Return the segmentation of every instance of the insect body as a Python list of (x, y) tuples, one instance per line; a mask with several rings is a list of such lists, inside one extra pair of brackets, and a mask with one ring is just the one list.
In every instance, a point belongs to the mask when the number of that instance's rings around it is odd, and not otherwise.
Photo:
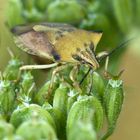
[(53, 62), (60, 63), (62, 64), (67, 63), (78, 64), (83, 63), (88, 65), (95, 69), (99, 67), (99, 64), (95, 54), (96, 47), (103, 33), (99, 32), (92, 32), (80, 29), (78, 29), (70, 25), (65, 24), (43, 23), (42, 24), (27, 26), (22, 26), (16, 27), (12, 30), (15, 34), (15, 41), (18, 47), (19, 47), (23, 50), (28, 53), (47, 60), (51, 60)]
[[(57, 67), (56, 68), (53, 72), (51, 82), (52, 83), (53, 83), (55, 75), (57, 72), (63, 69), (69, 65), (73, 65), (73, 69), (70, 74), (70, 78), (73, 82), (74, 86), (78, 88), (79, 90), (79, 83), (76, 82), (76, 75), (78, 68), (80, 64), (84, 64), (96, 71), (97, 68), (99, 68), (99, 64), (98, 60), (104, 56), (107, 56), (107, 53), (100, 53), (96, 56), (95, 52), (97, 45), (101, 38), (102, 34), (102, 32), (93, 32), (80, 29), (78, 29), (70, 25), (65, 24), (48, 23), (44, 23), (40, 24), (27, 26), (19, 26), (15, 27), (12, 31), (14, 32), (15, 36), (15, 41), (18, 47), (29, 54), (51, 61), (51, 64), (39, 65), (30, 65), (22, 66), (21, 68), (22, 70), (27, 69), (44, 69), (53, 67)], [(50, 84), (50, 88), (51, 90), (52, 84)]]

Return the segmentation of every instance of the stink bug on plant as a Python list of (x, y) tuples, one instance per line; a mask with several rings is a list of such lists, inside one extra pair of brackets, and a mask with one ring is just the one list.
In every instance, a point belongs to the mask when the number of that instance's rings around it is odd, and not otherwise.
[[(96, 58), (95, 51), (97, 45), (102, 36), (102, 32), (92, 32), (80, 29), (76, 29), (75, 27), (65, 24), (43, 23), (38, 25), (24, 26), (19, 26), (14, 28), (13, 31), (15, 34), (15, 41), (18, 47), (30, 54), (46, 59), (51, 60), (52, 62), (64, 64), (65, 63), (69, 63), (78, 64), (82, 62), (91, 66), (95, 69), (99, 67), (99, 66), (98, 62)], [(21, 69), (28, 69), (28, 67), (24, 67)], [(44, 67), (39, 66), (39, 70), (40, 68), (42, 69)], [(53, 65), (49, 66), (53, 68)], [(31, 67), (36, 69), (35, 65), (34, 67)]]
[(74, 68), (71, 73), (70, 76), (71, 79), (78, 88), (78, 84), (75, 79), (77, 68), (82, 64), (87, 65), (85, 66), (91, 67), (89, 68), (95, 70), (100, 67), (99, 63), (102, 59), (108, 56), (116, 50), (115, 48), (112, 52), (108, 53), (105, 51), (97, 54), (95, 53), (97, 45), (101, 38), (102, 34), (102, 32), (87, 31), (86, 30), (78, 29), (72, 26), (67, 24), (51, 23), (39, 23), (41, 24), (37, 24), (26, 26), (18, 26), (12, 29), (12, 31), (15, 35), (15, 42), (19, 48), (20, 48), (27, 53), (43, 59), (47, 60), (47, 64), (43, 65), (29, 65), (23, 66), (20, 68), (21, 70), (32, 69), (45, 69), (53, 67), (56, 67), (52, 75), (52, 77), (51, 81), (53, 82), (54, 78), (54, 75), (59, 71), (65, 68), (71, 64)]

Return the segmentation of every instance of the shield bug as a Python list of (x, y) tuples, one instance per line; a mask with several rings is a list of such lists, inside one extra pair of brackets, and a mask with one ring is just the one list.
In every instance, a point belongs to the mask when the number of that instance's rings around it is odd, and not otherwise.
[[(85, 30), (79, 29), (77, 29), (71, 25), (54, 23), (43, 23), (38, 25), (24, 26), (18, 26), (16, 27), (12, 30), (15, 34), (15, 41), (18, 47), (28, 53), (39, 57), (42, 58), (50, 60), (53, 62), (58, 63), (71, 63), (76, 64), (81, 62), (87, 64), (91, 66), (95, 69), (99, 66), (98, 62), (96, 58), (95, 51), (97, 45), (102, 35), (102, 32), (90, 32)], [(24, 67), (21, 69), (25, 69), (28, 67)]]
[(63, 69), (69, 65), (72, 65), (74, 68), (71, 73), (70, 76), (71, 80), (75, 83), (73, 84), (78, 87), (78, 84), (74, 81), (76, 81), (75, 78), (78, 65), (79, 67), (82, 63), (90, 67), (90, 69), (96, 70), (99, 66), (99, 61), (103, 58), (109, 55), (108, 54), (107, 52), (103, 52), (98, 54), (95, 53), (96, 47), (101, 38), (102, 34), (102, 32), (96, 32), (79, 29), (67, 24), (51, 23), (41, 23), (39, 24), (35, 24), (27, 26), (18, 26), (12, 29), (12, 31), (15, 35), (15, 42), (20, 49), (21, 47), (21, 49), (29, 54), (33, 55), (42, 59), (47, 60), (47, 64), (45, 65), (29, 65), (23, 66), (20, 68), (21, 70), (30, 69), (44, 69), (54, 67), (56, 67), (52, 75), (52, 79), (50, 80), (54, 81), (54, 75), (59, 71)]

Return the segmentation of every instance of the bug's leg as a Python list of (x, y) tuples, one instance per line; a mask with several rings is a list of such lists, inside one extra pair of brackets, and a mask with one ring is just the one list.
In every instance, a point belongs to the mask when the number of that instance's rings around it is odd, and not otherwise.
[(71, 71), (70, 74), (70, 78), (73, 83), (73, 85), (80, 93), (81, 91), (80, 86), (76, 79), (77, 73), (78, 75), (79, 67), (81, 65), (75, 65)]
[[(83, 77), (80, 81), (80, 82), (76, 84), (78, 85), (82, 85), (82, 84), (88, 75), (92, 68), (90, 67), (86, 73), (85, 73)], [(85, 62), (79, 55), (73, 55), (72, 57), (76, 60), (80, 62), (86, 63)], [(74, 78), (76, 74), (75, 75), (75, 70), (73, 73), (73, 69), (70, 75), (71, 80), (74, 81), (75, 81), (75, 78)], [(87, 49), (87, 51), (88, 51), (88, 50)], [(78, 64), (77, 63), (77, 65), (78, 65)], [(74, 67), (74, 69), (75, 69), (75, 68)]]
[(108, 67), (109, 59), (109, 55), (106, 59), (105, 65), (105, 69), (104, 74), (105, 78), (110, 79), (116, 79), (116, 80), (120, 78), (120, 77), (124, 71), (125, 70), (121, 70), (118, 75), (114, 75), (109, 72), (108, 71)]
[(46, 69), (54, 67), (58, 65), (58, 63), (51, 63), (53, 64), (41, 65), (25, 65), (20, 67), (20, 70), (26, 70), (39, 69)]
[(84, 81), (92, 69), (91, 67), (90, 67), (83, 77), (79, 83), (80, 86)]
[(112, 78), (112, 76), (108, 71), (108, 65), (109, 61), (109, 57), (110, 56), (106, 57), (105, 64), (104, 73), (104, 77), (108, 79)]
[(105, 71), (107, 72), (109, 60), (109, 57), (107, 57), (105, 61)]
[(10, 50), (12, 49), (8, 47), (7, 50), (11, 58), (14, 58), (14, 54), (12, 50)]
[(97, 54), (96, 56), (97, 60), (101, 61), (99, 60), (105, 57), (108, 56), (109, 53), (107, 51), (103, 51), (98, 53)]
[(90, 80), (87, 93), (90, 95), (93, 87), (93, 76), (92, 75), (94, 74), (94, 70), (91, 70), (90, 73), (91, 76), (89, 76), (89, 80)]
[(115, 76), (108, 72), (108, 68), (109, 60), (109, 56), (107, 56), (105, 62), (104, 75), (105, 78), (110, 79), (114, 79), (115, 77)]
[(50, 84), (48, 89), (48, 93), (47, 94), (46, 99), (49, 99), (51, 95), (53, 86), (53, 82), (55, 81), (55, 77), (57, 73), (68, 67), (68, 65), (62, 65), (57, 67), (53, 70), (51, 79)]

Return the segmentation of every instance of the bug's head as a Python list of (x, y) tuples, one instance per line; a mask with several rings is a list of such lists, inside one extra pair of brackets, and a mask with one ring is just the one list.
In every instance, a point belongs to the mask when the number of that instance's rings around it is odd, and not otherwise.
[(86, 64), (93, 69), (95, 69), (99, 68), (99, 63), (97, 57), (96, 59), (96, 55), (94, 50), (94, 46), (92, 42), (91, 42), (89, 46), (90, 47), (87, 47), (84, 54), (85, 54), (85, 55), (84, 59), (85, 63)]
[(97, 57), (96, 59), (96, 55), (94, 51), (94, 45), (92, 41), (91, 40), (90, 44), (85, 44), (85, 49), (83, 50), (79, 49), (78, 47), (77, 52), (75, 55), (72, 55), (73, 58), (83, 64), (85, 64), (92, 68), (92, 69), (96, 69), (99, 68), (99, 63)]
[(87, 63), (87, 65), (90, 65), (88, 66), (95, 70), (100, 67), (100, 66), (96, 58), (93, 60), (92, 59), (92, 63)]
[(90, 37), (90, 42), (88, 46), (87, 48), (86, 46), (86, 51), (88, 54), (87, 60), (87, 64), (94, 69), (100, 68), (99, 67), (99, 63), (95, 53), (96, 48), (98, 44), (101, 39), (103, 32), (101, 31), (92, 31)]
[(96, 47), (100, 40), (102, 36), (102, 32), (100, 31), (96, 32), (98, 31), (90, 31), (92, 32), (87, 32), (87, 36), (89, 37), (84, 40), (85, 41), (84, 43), (84, 47), (78, 48), (77, 47), (77, 52), (76, 52), (74, 56), (73, 54), (74, 59), (87, 65), (90, 67), (92, 67), (92, 69), (96, 69), (100, 67), (99, 66), (98, 58), (97, 58), (95, 53)]
[(101, 31), (91, 31), (90, 34), (90, 40), (88, 44), (85, 44), (85, 48), (86, 48), (83, 54), (82, 53), (80, 54), (84, 55), (83, 60), (84, 58), (85, 63), (94, 69), (100, 68), (99, 67), (99, 63), (97, 58), (95, 52), (97, 45), (99, 42), (102, 36), (103, 32)]

